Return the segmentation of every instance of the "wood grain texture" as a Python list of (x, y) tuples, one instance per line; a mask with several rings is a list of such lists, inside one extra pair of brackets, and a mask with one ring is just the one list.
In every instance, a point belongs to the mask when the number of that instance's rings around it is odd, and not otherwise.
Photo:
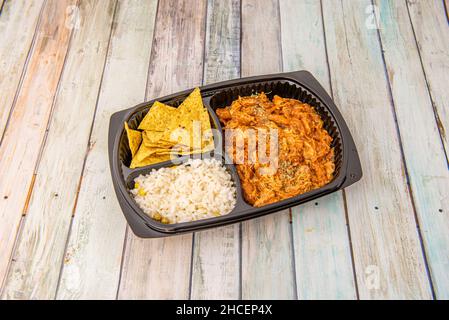
[[(147, 100), (201, 84), (203, 67), (203, 58), (205, 27), (206, 2), (202, 0), (190, 1), (160, 0), (158, 8), (149, 73), (147, 91)], [(192, 245), (192, 234), (160, 239), (140, 239), (131, 232), (128, 233), (119, 293), (119, 299), (185, 299), (189, 297), (189, 291)]]
[[(342, 192), (334, 194), (311, 203), (292, 208), (293, 233), (297, 286), (297, 294), (299, 299), (356, 299), (356, 293), (353, 274), (349, 239), (347, 230), (344, 203)], [(284, 71), (307, 70), (313, 74), (329, 93), (330, 91), (325, 43), (320, 1), (316, 0), (301, 1), (291, 0), (280, 1), (281, 24), (282, 30), (282, 47)]]
[(71, 30), (65, 27), (65, 11), (67, 6), (75, 4), (75, 0), (48, 1), (43, 11), (41, 24), (37, 32), (36, 41), (31, 53), (25, 76), (0, 148), (0, 174), (2, 178), (0, 184), (0, 243), (0, 282), (4, 281), (10, 257), (29, 190), (33, 178), (33, 174), (53, 104), (53, 100), (58, 84), (69, 42)]
[(435, 115), (442, 139), (445, 146), (446, 156), (449, 154), (449, 92), (448, 88), (449, 78), (449, 26), (443, 1), (407, 0), (409, 12), (422, 61), (423, 66), (435, 111)]
[[(289, 223), (289, 211), (287, 210), (242, 223), (242, 299), (290, 299), (295, 297), (295, 280), (293, 266), (293, 252), (291, 238), (291, 227)], [(246, 76), (278, 72), (282, 70), (282, 60), (280, 35), (280, 22), (278, 2), (274, 0), (257, 1), (253, 0), (242, 0), (242, 53), (241, 70), (242, 76)]]
[(101, 3), (94, 1), (81, 1), (78, 9), (80, 22), (79, 27), (75, 28), (55, 103), (53, 115), (50, 121), (49, 130), (39, 164), (32, 194), (28, 207), (27, 219), (22, 227), (21, 237), (18, 241), (3, 295), (8, 299), (51, 299), (55, 297), (57, 285), (75, 200), (87, 146), (109, 40), (116, 1)]
[[(39, 1), (10, 1), (4, 4), (0, 18), (0, 75), (0, 92), (3, 92), (0, 96), (0, 138), (4, 131), (17, 89), (18, 89), (22, 73), (32, 42), (44, 0)], [(3, 0), (0, 3), (1, 10)]]
[(112, 185), (108, 162), (107, 147), (107, 134), (110, 116), (115, 112), (142, 101), (144, 97), (156, 9), (158, 1), (130, 1), (120, 0), (117, 5), (111, 38), (91, 137), (73, 222), (57, 297), (59, 299), (115, 299), (119, 283), (121, 261), (126, 227), (126, 223), (116, 198)]
[(393, 111), (388, 90), (388, 83), (384, 73), (384, 66), (376, 29), (366, 22), (369, 17), (365, 10), (371, 6), (370, 1), (322, 1), (329, 60), (334, 97), (351, 129), (361, 159), (364, 175), (361, 181), (345, 190), (359, 293), (361, 299), (428, 299), (432, 297), (416, 225), (414, 214), (401, 157), (400, 143), (395, 125)]
[(391, 86), (403, 148), (421, 232), (437, 299), (449, 299), (449, 274), (448, 270), (449, 258), (449, 196), (447, 190), (449, 190), (449, 174), (444, 149), (441, 142), (425, 78), (416, 45), (405, 2), (389, 1), (376, 1), (382, 16), (382, 25), (380, 31), (388, 74)]
[(255, 0), (242, 0), (242, 49), (241, 72), (243, 76), (272, 73), (277, 73), (282, 71), (282, 65), (280, 23), (279, 9), (277, 1), (273, 0), (253, 1)]
[[(195, 233), (194, 237), (191, 299), (238, 299), (240, 295), (240, 223), (229, 226)], [(207, 15), (204, 76), (203, 77), (205, 83), (210, 83), (237, 78), (240, 72), (240, 1), (236, 0), (219, 1), (215, 0), (208, 0)]]

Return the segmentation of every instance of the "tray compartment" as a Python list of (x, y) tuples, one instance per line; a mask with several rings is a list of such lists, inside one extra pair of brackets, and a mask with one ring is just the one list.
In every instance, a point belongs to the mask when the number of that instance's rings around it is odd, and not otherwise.
[[(237, 202), (235, 208), (229, 214), (218, 217), (176, 224), (165, 225), (153, 220), (142, 211), (135, 202), (129, 192), (129, 188), (133, 186), (133, 180), (139, 173), (174, 164), (170, 161), (140, 168), (132, 169), (128, 168), (131, 156), (122, 122), (127, 121), (131, 128), (136, 128), (155, 100), (177, 107), (188, 95), (193, 89), (187, 90), (140, 104), (131, 108), (116, 113), (111, 116), (109, 131), (109, 158), (113, 183), (117, 196), (118, 201), (131, 228), (137, 236), (147, 238), (162, 237), (205, 229), (230, 224), (275, 212), (306, 202), (339, 190), (354, 183), (362, 177), (360, 162), (354, 142), (343, 118), (331, 98), (311, 74), (305, 71), (259, 76), (232, 80), (200, 87), (204, 105), (209, 111), (212, 127), (218, 129), (219, 139), (222, 139), (222, 128), (215, 113), (216, 108), (228, 106), (239, 95), (243, 96), (263, 91), (271, 98), (276, 94), (283, 97), (294, 98), (313, 106), (323, 119), (325, 128), (333, 138), (332, 145), (335, 149), (335, 159), (336, 167), (333, 180), (328, 184), (320, 188), (276, 203), (261, 207), (252, 207), (244, 201), (239, 178), (234, 166), (223, 150), (214, 150), (221, 155), (234, 180), (237, 191)], [(188, 156), (177, 159), (181, 162), (186, 161)], [(214, 139), (216, 147), (218, 140)]]
[(125, 184), (127, 189), (127, 193), (132, 200), (132, 206), (136, 213), (151, 227), (163, 230), (169, 228), (178, 228), (183, 225), (188, 225), (199, 222), (208, 221), (212, 219), (222, 218), (239, 212), (247, 205), (242, 205), (244, 202), (240, 184), (240, 180), (234, 165), (225, 162), (230, 159), (225, 159), (226, 157), (219, 155), (211, 155), (206, 158), (214, 158), (222, 163), (230, 175), (236, 189), (236, 205), (228, 214), (215, 218), (210, 218), (189, 222), (166, 225), (154, 220), (142, 211), (135, 201), (129, 190), (134, 188), (134, 179), (141, 174), (147, 174), (154, 170), (156, 170), (165, 167), (169, 167), (179, 165), (187, 162), (191, 158), (187, 157), (182, 157), (175, 163), (160, 163), (150, 166), (134, 169), (125, 177)]
[(270, 100), (276, 95), (286, 98), (296, 99), (313, 107), (323, 120), (325, 129), (333, 139), (331, 145), (334, 149), (335, 159), (335, 166), (334, 179), (339, 175), (342, 164), (342, 148), (340, 132), (329, 111), (317, 97), (306, 89), (290, 81), (284, 81), (274, 80), (272, 81), (267, 81), (254, 84), (247, 84), (224, 89), (211, 97), (209, 105), (214, 112), (218, 108), (222, 108), (228, 106), (240, 96), (248, 96), (263, 92), (268, 96)]
[[(136, 169), (130, 169), (129, 167), (131, 160), (131, 152), (129, 147), (128, 140), (124, 128), (120, 137), (119, 144), (119, 158), (121, 163), (132, 172), (132, 171)], [(131, 129), (136, 130), (143, 119), (148, 112), (153, 103), (147, 103), (141, 105), (131, 114), (126, 121)], [(206, 109), (208, 110), (210, 119), (211, 127), (219, 132), (221, 132), (222, 129), (218, 119), (215, 113), (205, 104)], [(157, 100), (161, 102), (177, 108), (187, 96), (187, 95), (182, 97), (178, 97), (171, 99), (165, 99)], [(221, 134), (217, 135), (214, 131), (214, 145), (217, 146), (222, 138)], [(141, 167), (144, 168), (158, 166), (160, 167), (158, 163), (150, 166)], [(173, 162), (169, 161), (168, 161), (162, 163), (169, 165)], [(124, 169), (125, 173), (128, 170)], [(204, 153), (209, 154), (210, 152)]]

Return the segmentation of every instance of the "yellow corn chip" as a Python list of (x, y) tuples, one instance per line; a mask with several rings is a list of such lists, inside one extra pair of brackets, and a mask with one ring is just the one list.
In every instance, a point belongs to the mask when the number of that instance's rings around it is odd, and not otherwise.
[(133, 168), (144, 166), (163, 161), (169, 160), (171, 156), (184, 155), (207, 152), (213, 149), (214, 144), (209, 115), (208, 111), (204, 106), (199, 88), (195, 88), (192, 92), (181, 104), (177, 109), (159, 102), (154, 103), (140, 124), (139, 129), (144, 130), (141, 136), (142, 142), (139, 149), (133, 155), (131, 166)]
[(141, 132), (136, 130), (130, 129), (127, 123), (127, 122), (124, 123), (129, 145), (131, 152), (133, 158), (137, 152), (142, 141), (142, 136)]
[(170, 123), (177, 117), (177, 109), (156, 101), (152, 106), (149, 111), (139, 125), (138, 129), (142, 130), (161, 131), (165, 131)]
[(134, 157), (132, 159), (130, 167), (131, 169), (139, 167), (146, 166), (151, 164), (169, 160), (169, 155), (168, 157), (163, 154), (159, 154), (161, 155), (156, 154), (157, 149), (147, 147), (142, 143), (138, 151)]
[(142, 135), (143, 140), (143, 144), (147, 146), (157, 146), (161, 145), (168, 146), (172, 146), (173, 142), (164, 139), (165, 134), (166, 135), (165, 131), (144, 131)]
[(178, 108), (179, 113), (193, 113), (198, 111), (198, 108), (200, 111), (204, 108), (201, 95), (200, 90), (199, 88), (195, 88), (189, 95), (181, 104)]

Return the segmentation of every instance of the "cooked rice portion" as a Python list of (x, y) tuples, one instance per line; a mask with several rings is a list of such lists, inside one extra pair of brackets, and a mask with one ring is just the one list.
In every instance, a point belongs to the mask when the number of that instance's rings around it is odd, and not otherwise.
[(135, 187), (131, 192), (135, 200), (142, 210), (153, 219), (167, 224), (185, 222), (225, 215), (233, 209), (236, 203), (236, 189), (230, 175), (220, 161), (213, 159), (192, 159), (184, 164), (168, 168), (153, 170), (148, 175), (141, 175), (135, 178)]

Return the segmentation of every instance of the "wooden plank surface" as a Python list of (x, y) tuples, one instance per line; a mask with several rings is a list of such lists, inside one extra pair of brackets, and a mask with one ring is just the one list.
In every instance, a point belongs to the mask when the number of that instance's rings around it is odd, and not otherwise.
[(378, 0), (376, 2), (382, 16), (380, 33), (385, 56), (386, 65), (390, 82), (410, 182), (424, 245), (435, 290), (436, 298), (441, 299), (449, 299), (449, 274), (448, 270), (449, 256), (449, 214), (449, 200), (448, 196), (449, 184), (449, 174), (444, 149), (440, 139), (438, 128), (433, 112), (433, 108), (416, 45), (405, 2)]
[[(292, 232), (289, 220), (289, 210), (277, 213), (242, 223), (242, 299), (290, 299), (295, 297), (295, 281), (293, 263)], [(242, 0), (242, 46), (241, 75), (245, 76), (281, 72), (282, 64), (279, 6), (277, 1), (271, 0), (258, 1), (254, 0)]]
[[(147, 88), (147, 100), (201, 84), (202, 79), (205, 26), (206, 2), (202, 0), (188, 1), (160, 0), (157, 15)], [(119, 299), (187, 299), (189, 295), (192, 243), (192, 235), (190, 234), (160, 239), (142, 239), (135, 236), (132, 232), (128, 231), (119, 294)]]
[(34, 171), (52, 107), (54, 97), (60, 77), (70, 37), (71, 30), (65, 27), (65, 11), (68, 5), (73, 5), (75, 0), (62, 0), (60, 1), (47, 1), (42, 14), (42, 21), (39, 27), (35, 44), (32, 51), (25, 76), (0, 148), (0, 174), (2, 178), (0, 184), (0, 243), (0, 282), (4, 281), (13, 247), (28, 194), (32, 185)]
[(27, 217), (22, 228), (21, 236), (18, 240), (3, 295), (9, 299), (51, 299), (55, 297), (58, 280), (74, 205), (95, 109), (112, 23), (116, 0), (103, 3), (82, 0), (77, 8), (79, 25), (75, 28), (55, 104), (45, 145), (36, 175), (33, 191), (28, 207)]
[(126, 223), (116, 198), (112, 185), (108, 162), (107, 145), (107, 131), (111, 114), (143, 101), (152, 41), (157, 1), (131, 1), (120, 0), (117, 5), (109, 49), (97, 106), (97, 110), (77, 203), (73, 223), (62, 272), (57, 299), (115, 299), (119, 283), (120, 267), (126, 227)]
[(44, 0), (32, 1), (10, 1), (3, 4), (3, 0), (0, 3), (1, 14), (0, 19), (0, 72), (1, 76), (0, 81), (0, 139), (3, 134), (7, 121), (22, 75), (22, 71), (25, 65), (35, 33)]
[[(240, 295), (240, 224), (235, 224), (230, 226), (194, 233), (191, 299), (238, 299)], [(240, 77), (240, 1), (236, 0), (219, 1), (215, 0), (209, 0), (207, 10), (206, 40), (204, 64), (204, 74), (203, 78), (205, 83), (211, 83)]]
[(418, 45), (422, 63), (434, 108), (437, 121), (446, 152), (446, 158), (449, 153), (449, 92), (448, 88), (449, 78), (449, 25), (443, 1), (435, 1), (417, 0), (413, 1), (407, 0), (410, 18), (412, 22), (415, 37)]
[[(448, 138), (449, 28), (443, 1), (408, 0), (404, 1), (368, 0), (353, 1), (233, 0), (162, 0), (112, 1), (101, 3), (89, 0), (0, 1), (0, 75), (0, 133), (0, 221), (0, 281), (3, 299), (44, 298), (75, 299), (156, 298), (233, 299), (324, 298), (351, 299), (428, 298), (449, 299), (448, 253), (449, 229), (447, 192), (449, 180), (448, 165)], [(352, 132), (360, 153), (364, 174), (363, 180), (347, 190), (292, 209), (291, 226), (288, 211), (230, 226), (173, 238), (146, 240), (137, 238), (127, 227), (112, 187), (107, 158), (107, 132), (110, 114), (142, 101), (198, 85), (237, 77), (299, 69), (310, 70), (333, 96)], [(73, 10), (80, 1), (81, 23), (72, 32)], [(379, 9), (379, 17), (370, 13), (372, 3)], [(375, 29), (375, 18), (380, 19), (380, 30)]]
[(346, 189), (347, 204), (359, 294), (361, 299), (402, 299), (421, 298), (428, 299), (432, 296), (416, 225), (413, 208), (407, 186), (391, 101), (376, 29), (367, 27), (365, 9), (371, 5), (370, 1), (344, 1), (323, 2), (324, 21), (333, 91), (334, 97), (350, 127), (360, 155), (364, 174), (363, 179), (355, 185)]
[[(357, 298), (352, 267), (351, 251), (346, 223), (343, 194), (339, 192), (310, 203), (292, 208), (293, 233), (298, 299), (353, 299)], [(284, 71), (307, 70), (313, 74), (330, 94), (330, 88), (320, 0), (305, 1), (286, 0), (280, 2), (282, 38), (282, 47)]]

